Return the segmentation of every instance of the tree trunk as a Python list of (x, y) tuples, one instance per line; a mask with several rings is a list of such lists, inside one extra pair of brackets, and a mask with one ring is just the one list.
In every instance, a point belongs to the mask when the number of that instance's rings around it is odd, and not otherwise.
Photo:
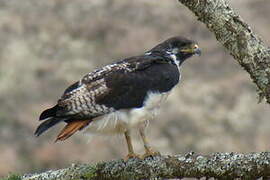
[(187, 7), (197, 16), (199, 21), (203, 22), (207, 27), (208, 29), (214, 33), (217, 39), (230, 53), (238, 62), (249, 74), (254, 83), (257, 85), (260, 99), (261, 100), (265, 97), (267, 102), (270, 103), (270, 51), (269, 47), (265, 46), (262, 40), (253, 32), (248, 24), (244, 22), (240, 16), (234, 12), (234, 11), (228, 4), (225, 0), (178, 0)]

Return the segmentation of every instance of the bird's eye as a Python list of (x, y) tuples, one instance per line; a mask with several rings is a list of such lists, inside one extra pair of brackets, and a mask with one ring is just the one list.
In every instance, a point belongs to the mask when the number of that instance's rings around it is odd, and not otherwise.
[(179, 49), (178, 48), (174, 48), (172, 51), (173, 54), (177, 54), (179, 51)]

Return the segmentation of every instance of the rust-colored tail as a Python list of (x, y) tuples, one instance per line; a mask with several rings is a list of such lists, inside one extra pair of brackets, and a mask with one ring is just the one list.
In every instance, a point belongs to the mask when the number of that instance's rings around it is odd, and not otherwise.
[(74, 134), (76, 131), (81, 130), (88, 125), (91, 121), (92, 120), (78, 120), (76, 121), (68, 122), (68, 123), (62, 130), (58, 135), (56, 140), (55, 141), (55, 142), (59, 141), (63, 141), (65, 140)]

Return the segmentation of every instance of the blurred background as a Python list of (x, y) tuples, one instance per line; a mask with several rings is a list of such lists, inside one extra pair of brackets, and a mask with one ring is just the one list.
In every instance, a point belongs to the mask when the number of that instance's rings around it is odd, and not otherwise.
[[(0, 176), (6, 176), (9, 172), (26, 173), (36, 172), (65, 167), (72, 163), (96, 162), (120, 158), (126, 156), (127, 150), (123, 136), (110, 139), (102, 137), (94, 137), (90, 142), (88, 137), (79, 133), (64, 142), (54, 143), (55, 137), (64, 124), (59, 125), (37, 139), (32, 135), (39, 123), (38, 118), (41, 111), (55, 104), (65, 88), (95, 68), (99, 67), (125, 57), (141, 54), (148, 50), (160, 42), (172, 36), (179, 35), (185, 36), (198, 41), (203, 53), (201, 57), (195, 57), (187, 61), (182, 69), (182, 81), (169, 97), (160, 114), (148, 127), (148, 136), (153, 146), (163, 154), (182, 154), (192, 151), (203, 153), (231, 151), (241, 152), (262, 151), (270, 150), (270, 115), (269, 106), (265, 103), (258, 104), (256, 89), (249, 76), (217, 41), (204, 25), (197, 21), (195, 16), (186, 8), (175, 0), (75, 0), (0, 0), (0, 153)], [(268, 45), (270, 42), (270, 2), (266, 0), (230, 0), (231, 4), (261, 37)], [(137, 152), (143, 153), (143, 145), (135, 132), (134, 146)]]

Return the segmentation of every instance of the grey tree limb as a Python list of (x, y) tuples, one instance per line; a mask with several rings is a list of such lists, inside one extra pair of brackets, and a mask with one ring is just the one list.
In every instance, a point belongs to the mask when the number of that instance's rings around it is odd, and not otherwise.
[(121, 160), (117, 160), (95, 164), (83, 164), (73, 165), (67, 168), (53, 171), (49, 171), (38, 174), (26, 175), (21, 178), (24, 180), (51, 180), (55, 179), (66, 180), (95, 180), (99, 179), (106, 180), (128, 180), (151, 179), (178, 178), (187, 177), (194, 177), (198, 178), (203, 177), (212, 177), (220, 179), (233, 179), (237, 178), (246, 179), (254, 179), (262, 177), (270, 177), (270, 152), (252, 153), (247, 154), (235, 153), (216, 153), (208, 155), (200, 155), (192, 152), (185, 155), (165, 156), (158, 156), (146, 158), (145, 160), (137, 159), (130, 159), (127, 161)]
[(257, 85), (260, 99), (261, 100), (265, 97), (267, 102), (270, 103), (270, 51), (269, 47), (265, 46), (262, 40), (254, 33), (250, 27), (229, 5), (225, 0), (178, 0), (193, 12), (197, 16), (199, 21), (203, 22), (209, 30), (215, 34), (216, 38), (230, 53), (238, 62), (249, 74), (254, 83)]

